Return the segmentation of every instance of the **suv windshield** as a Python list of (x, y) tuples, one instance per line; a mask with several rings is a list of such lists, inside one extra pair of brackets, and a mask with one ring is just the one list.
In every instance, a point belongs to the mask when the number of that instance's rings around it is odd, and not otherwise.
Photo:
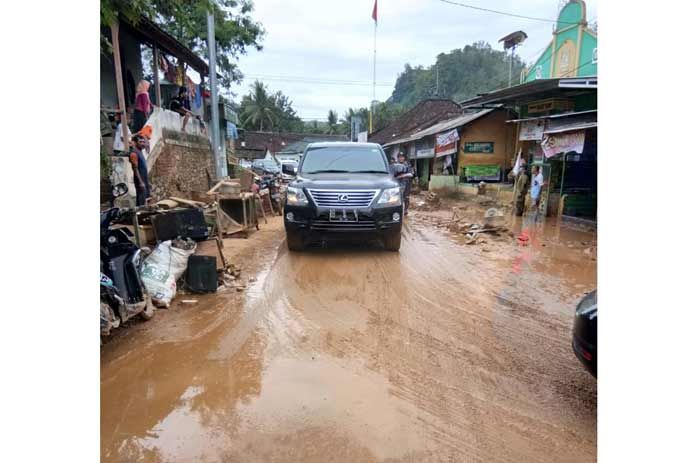
[(340, 146), (336, 147), (330, 146), (328, 147), (309, 148), (306, 153), (302, 162), (301, 173), (311, 174), (316, 173), (388, 173), (384, 154), (379, 147), (365, 146)]

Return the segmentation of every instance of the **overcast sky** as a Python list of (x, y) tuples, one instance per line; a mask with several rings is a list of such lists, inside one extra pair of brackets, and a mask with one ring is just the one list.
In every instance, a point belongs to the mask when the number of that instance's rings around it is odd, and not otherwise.
[[(291, 98), (300, 118), (325, 120), (329, 109), (337, 110), (340, 117), (350, 107), (368, 106), (372, 98), (372, 66), (374, 23), (371, 17), (374, 0), (255, 0), (254, 18), (266, 29), (262, 51), (252, 51), (240, 58), (239, 66), (246, 77), (242, 84), (233, 88), (238, 102), (257, 76), (272, 91), (280, 90)], [(500, 49), (498, 39), (516, 30), (523, 30), (529, 37), (516, 52), (530, 65), (551, 39), (552, 23), (518, 18), (469, 9), (435, 0), (378, 0), (376, 100), (384, 101), (391, 95), (394, 81), (406, 64), (430, 66), (439, 53), (451, 51), (480, 40), (490, 43), (493, 48)], [(560, 1), (556, 0), (454, 0), (461, 3), (533, 17), (555, 19)], [(597, 1), (588, 1), (587, 6), (587, 21), (597, 20)], [(343, 85), (295, 81), (297, 80), (321, 80), (344, 81)]]

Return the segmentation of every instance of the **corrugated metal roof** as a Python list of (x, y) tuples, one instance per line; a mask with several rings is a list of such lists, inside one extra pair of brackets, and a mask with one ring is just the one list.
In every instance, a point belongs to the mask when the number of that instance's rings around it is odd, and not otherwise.
[(574, 122), (574, 123), (562, 125), (544, 130), (543, 134), (551, 134), (585, 129), (597, 127), (597, 122)]
[(506, 123), (513, 123), (526, 121), (539, 120), (560, 118), (565, 117), (578, 116), (584, 114), (597, 113), (597, 110), (590, 110), (586, 111), (574, 112), (560, 114), (535, 117), (516, 119), (506, 121)]
[(544, 94), (552, 96), (572, 96), (589, 92), (597, 91), (597, 76), (589, 76), (591, 77), (568, 78), (557, 78), (539, 79), (510, 87), (482, 94), (459, 103), (463, 108), (472, 107), (477, 107), (481, 105), (498, 103), (509, 104), (522, 104), (528, 101), (540, 98)]
[(389, 146), (408, 142), (420, 139), (424, 137), (436, 134), (462, 126), (467, 124), (495, 110), (497, 108), (489, 108), (475, 113), (465, 114), (458, 117), (446, 120), (414, 133), (408, 137), (386, 143), (384, 146)]

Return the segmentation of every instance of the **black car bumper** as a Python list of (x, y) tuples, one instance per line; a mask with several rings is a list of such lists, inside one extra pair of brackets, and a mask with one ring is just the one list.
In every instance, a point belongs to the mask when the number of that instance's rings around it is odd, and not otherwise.
[(374, 235), (393, 232), (401, 230), (403, 219), (402, 206), (380, 207), (357, 209), (332, 209), (313, 206), (294, 206), (287, 204), (284, 209), (284, 218), (285, 230), (302, 234), (306, 236), (319, 235), (340, 235), (344, 237), (349, 237), (355, 234), (359, 236)]
[(577, 336), (573, 336), (572, 348), (576, 356), (586, 369), (590, 373), (595, 377), (597, 377), (597, 356), (596, 347), (589, 343), (581, 339)]

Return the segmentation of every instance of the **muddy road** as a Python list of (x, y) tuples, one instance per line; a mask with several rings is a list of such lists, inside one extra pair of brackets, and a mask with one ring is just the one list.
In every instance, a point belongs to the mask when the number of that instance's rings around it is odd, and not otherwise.
[(449, 234), (412, 215), (406, 225), (400, 254), (346, 246), (295, 254), (287, 252), (279, 218), (248, 240), (242, 253), (258, 276), (245, 292), (199, 297), (195, 306), (176, 306), (148, 323), (133, 326), (130, 335), (115, 339), (103, 347), (101, 365), (101, 440), (102, 462), (489, 462), (596, 461), (596, 383), (575, 359), (570, 346), (573, 307), (583, 293), (595, 287), (595, 263), (569, 245), (591, 239), (587, 234), (542, 228), (535, 231), (529, 246), (521, 247), (511, 239), (482, 246), (465, 246)]

